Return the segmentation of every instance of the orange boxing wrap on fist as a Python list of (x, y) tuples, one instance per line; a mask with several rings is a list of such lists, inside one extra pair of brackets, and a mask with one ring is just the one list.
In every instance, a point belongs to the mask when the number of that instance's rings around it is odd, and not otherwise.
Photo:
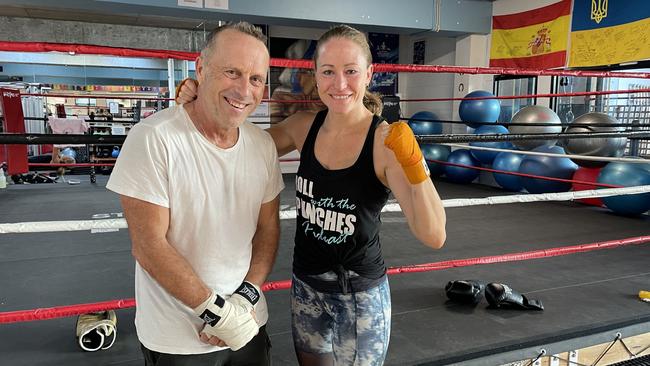
[(397, 122), (390, 125), (388, 134), (384, 141), (385, 146), (392, 150), (403, 169), (407, 178), (411, 184), (417, 184), (426, 180), (429, 176), (429, 169), (413, 133), (407, 123), (401, 122)]

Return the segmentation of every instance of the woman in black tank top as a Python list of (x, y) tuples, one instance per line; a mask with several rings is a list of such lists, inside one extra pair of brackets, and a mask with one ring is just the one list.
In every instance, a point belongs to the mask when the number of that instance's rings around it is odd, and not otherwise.
[[(403, 122), (391, 127), (379, 117), (381, 106), (379, 98), (366, 90), (372, 76), (370, 51), (364, 34), (348, 26), (338, 26), (325, 33), (319, 41), (314, 58), (318, 93), (327, 109), (316, 114), (300, 113), (269, 129), (277, 144), (279, 153), (283, 154), (297, 148), (301, 154), (296, 180), (296, 196), (297, 216), (293, 264), (292, 307), (292, 324), (296, 353), (301, 365), (318, 365), (329, 362), (339, 364), (380, 365), (384, 360), (390, 332), (390, 298), (379, 237), (381, 211), (391, 190), (399, 202), (413, 232), (424, 244), (439, 249), (445, 241), (445, 216), (441, 201), (428, 175), (428, 171), (412, 132)], [(371, 330), (360, 331), (362, 323), (374, 324)], [(355, 344), (356, 353), (348, 352), (346, 345)], [(357, 329), (349, 333), (344, 329)]]

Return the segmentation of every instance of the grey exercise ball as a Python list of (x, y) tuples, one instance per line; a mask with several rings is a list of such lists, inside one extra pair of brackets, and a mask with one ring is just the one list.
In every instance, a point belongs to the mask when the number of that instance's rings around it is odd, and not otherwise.
[[(532, 105), (521, 108), (511, 119), (511, 123), (548, 123), (553, 125), (541, 126), (516, 126), (508, 125), (507, 127), (511, 134), (524, 134), (547, 133), (562, 133), (561, 121), (557, 114), (548, 107), (536, 105)], [(529, 140), (513, 141), (514, 145), (523, 150), (531, 150), (537, 147), (545, 145), (552, 146), (557, 142), (557, 139), (547, 139), (545, 140)]]
[[(627, 137), (613, 137), (609, 138), (593, 138), (563, 139), (562, 143), (567, 154), (608, 157), (619, 157), (623, 156), (627, 142)], [(625, 127), (621, 126), (614, 126), (610, 127), (598, 126), (598, 124), (620, 124), (615, 118), (603, 113), (591, 112), (582, 115), (574, 119), (566, 130), (569, 133), (585, 133), (604, 132), (625, 131)], [(575, 163), (581, 166), (589, 168), (596, 168), (605, 166), (608, 162), (604, 161), (585, 160), (572, 158)]]

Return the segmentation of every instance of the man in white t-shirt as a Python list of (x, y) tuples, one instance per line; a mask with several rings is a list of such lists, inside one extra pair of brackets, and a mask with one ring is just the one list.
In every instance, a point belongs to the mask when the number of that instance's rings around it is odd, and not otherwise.
[(196, 62), (196, 73), (199, 84), (199, 97), (193, 102), (161, 111), (134, 126), (125, 142), (106, 188), (120, 194), (136, 261), (135, 286), (137, 306), (135, 323), (146, 365), (268, 365), (270, 343), (264, 327), (268, 318), (264, 296), (260, 288), (272, 268), (279, 241), (279, 192), (284, 188), (274, 143), (265, 131), (244, 120), (259, 104), (263, 96), (269, 62), (264, 36), (258, 28), (246, 23), (227, 24), (213, 31)]

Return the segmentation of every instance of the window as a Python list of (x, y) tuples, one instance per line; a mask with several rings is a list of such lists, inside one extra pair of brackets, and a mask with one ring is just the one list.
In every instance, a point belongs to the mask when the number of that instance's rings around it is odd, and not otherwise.
[[(497, 96), (510, 96), (536, 94), (537, 90), (537, 77), (501, 75), (497, 75), (494, 79), (494, 94)], [(501, 99), (501, 111), (497, 122), (507, 123), (518, 110), (528, 105), (532, 105), (536, 103), (536, 98), (527, 98), (523, 99)]]
[(75, 105), (78, 106), (96, 106), (96, 99), (94, 98), (76, 98), (75, 101)]

